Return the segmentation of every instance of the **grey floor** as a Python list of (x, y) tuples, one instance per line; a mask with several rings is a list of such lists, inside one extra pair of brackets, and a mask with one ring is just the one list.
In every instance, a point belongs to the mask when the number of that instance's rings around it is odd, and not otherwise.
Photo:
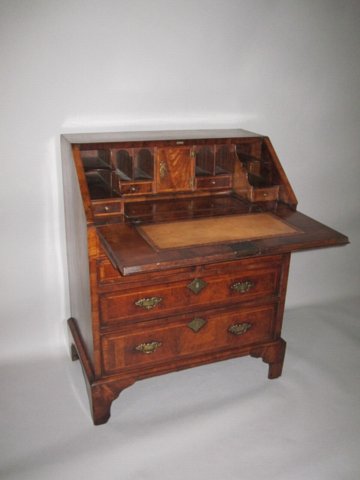
[(0, 478), (4, 480), (78, 479), (165, 480), (191, 479), (224, 480), (276, 479), (355, 480), (360, 479), (360, 299), (354, 299), (331, 304), (286, 310), (283, 336), (288, 344), (283, 376), (279, 380), (267, 381), (267, 366), (258, 359), (243, 358), (197, 368), (139, 382), (125, 391), (113, 405), (111, 418), (108, 424), (94, 428), (90, 419), (85, 388), (79, 362), (71, 362), (64, 351), (50, 358), (35, 358), (1, 365), (0, 420)]

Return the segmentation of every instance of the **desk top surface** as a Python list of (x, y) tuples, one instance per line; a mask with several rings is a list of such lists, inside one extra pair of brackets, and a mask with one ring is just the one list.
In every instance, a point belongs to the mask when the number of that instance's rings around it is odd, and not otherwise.
[(169, 217), (152, 215), (139, 220), (101, 225), (97, 226), (101, 241), (113, 264), (120, 270), (123, 275), (224, 261), (256, 256), (268, 255), (329, 246), (342, 245), (348, 243), (347, 237), (320, 223), (284, 205), (278, 205), (274, 211), (268, 212), (259, 211), (251, 213), (251, 207), (234, 198), (234, 208), (228, 210), (229, 214), (219, 211), (210, 213), (200, 218), (187, 218), (179, 214), (176, 221), (173, 215)]
[(62, 134), (71, 144), (86, 143), (121, 142), (136, 141), (150, 141), (173, 140), (195, 140), (208, 139), (235, 138), (258, 137), (264, 137), (262, 135), (241, 129), (202, 129), (198, 130), (175, 130), (153, 131), (104, 132), (96, 133), (76, 133)]

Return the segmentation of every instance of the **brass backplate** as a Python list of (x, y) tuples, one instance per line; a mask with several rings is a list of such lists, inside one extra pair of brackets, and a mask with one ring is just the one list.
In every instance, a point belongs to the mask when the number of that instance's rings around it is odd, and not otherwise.
[(136, 351), (146, 354), (151, 354), (155, 352), (162, 344), (161, 342), (157, 341), (151, 341), (153, 342), (144, 343), (137, 345), (135, 348)]
[(230, 326), (229, 326), (228, 330), (230, 334), (231, 333), (237, 336), (239, 336), (245, 334), (252, 326), (252, 324), (245, 322), (244, 323), (234, 324)]
[(152, 297), (148, 298), (143, 298), (138, 300), (134, 302), (136, 306), (149, 310), (157, 306), (162, 300), (162, 298), (160, 297)]
[(250, 289), (254, 287), (254, 283), (250, 280), (246, 280), (244, 281), (236, 282), (232, 284), (230, 288), (236, 292), (241, 293), (245, 293), (249, 291)]

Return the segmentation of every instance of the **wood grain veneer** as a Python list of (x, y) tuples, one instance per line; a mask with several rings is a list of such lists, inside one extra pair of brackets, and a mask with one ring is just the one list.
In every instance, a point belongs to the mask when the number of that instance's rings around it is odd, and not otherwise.
[(297, 199), (268, 137), (241, 130), (218, 130), (213, 131), (146, 132), (111, 134), (86, 134), (62, 136), (62, 150), (71, 316), (68, 322), (71, 338), (71, 357), (80, 360), (89, 396), (91, 413), (95, 424), (105, 423), (110, 417), (111, 404), (123, 390), (140, 379), (227, 359), (248, 355), (262, 358), (268, 365), (268, 378), (281, 376), (286, 346), (281, 334), (291, 252), (347, 244), (347, 237), (297, 211)]

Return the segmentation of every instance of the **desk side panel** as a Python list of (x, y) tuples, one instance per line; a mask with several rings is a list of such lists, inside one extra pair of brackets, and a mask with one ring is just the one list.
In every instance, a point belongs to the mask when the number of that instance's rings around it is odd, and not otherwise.
[(80, 331), (89, 358), (93, 365), (93, 349), (91, 299), (90, 292), (90, 282), (87, 223), (85, 212), (73, 158), (71, 145), (63, 136), (61, 139), (61, 146), (63, 177), (66, 233), (67, 255), (68, 264), (70, 303), (71, 316), (75, 319)]

